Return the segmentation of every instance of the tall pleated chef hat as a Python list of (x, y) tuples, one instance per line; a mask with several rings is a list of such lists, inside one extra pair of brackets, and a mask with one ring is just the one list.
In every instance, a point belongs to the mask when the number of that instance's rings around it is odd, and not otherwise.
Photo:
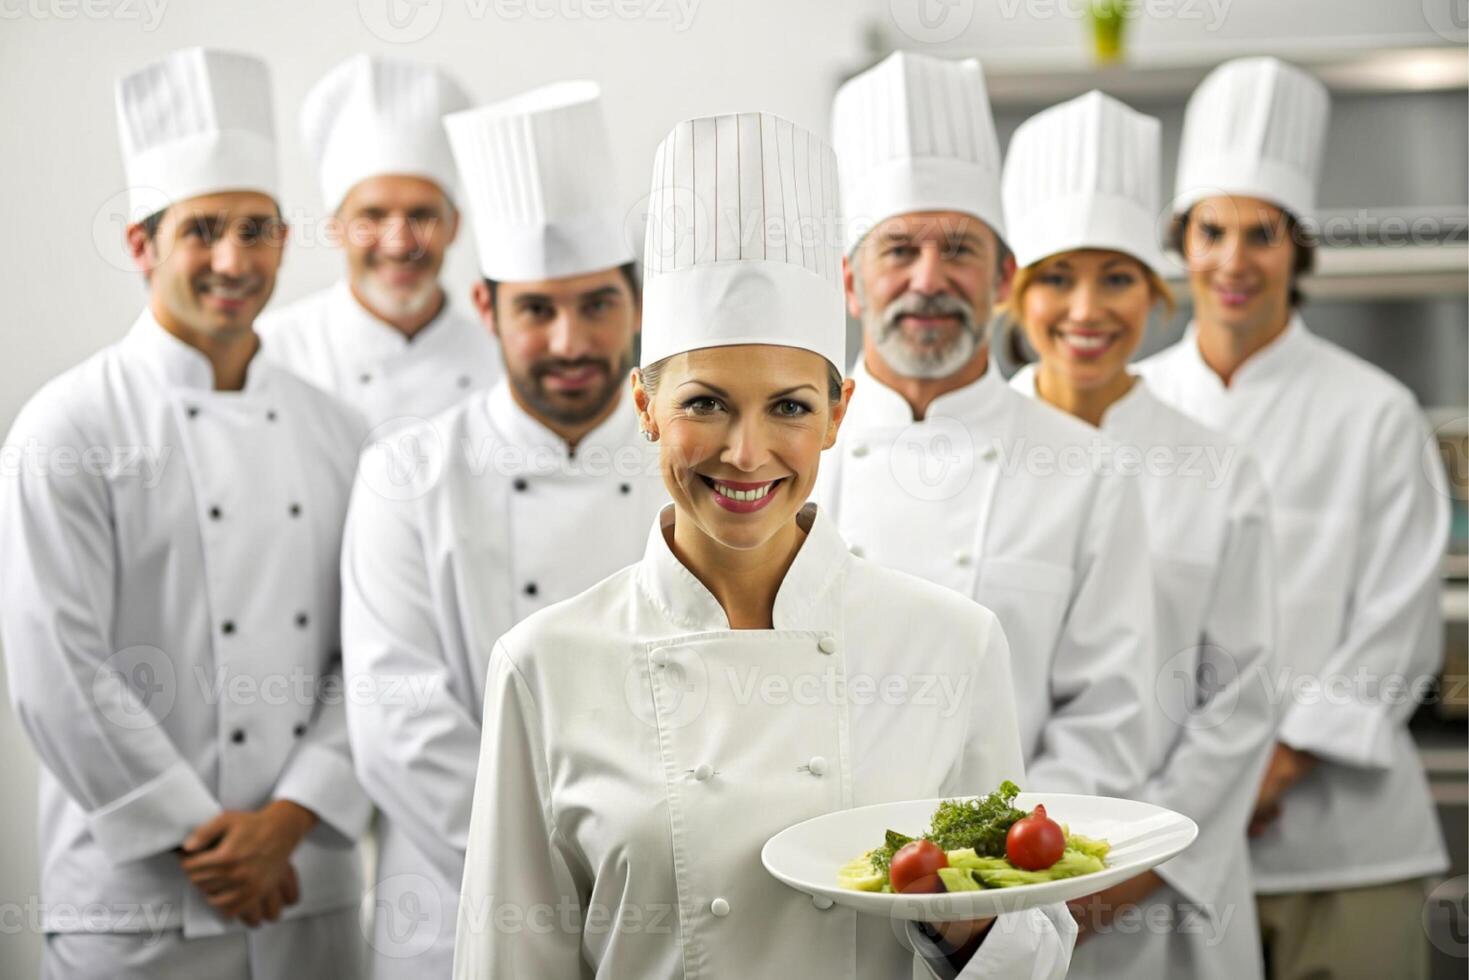
[(177, 51), (117, 80), (115, 97), (132, 220), (140, 220), (179, 200), (222, 191), (256, 191), (278, 199), (278, 182), (269, 72), (263, 61), (250, 55), (195, 47)]
[(1206, 197), (1226, 194), (1262, 198), (1303, 219), (1311, 216), (1315, 208), (1317, 184), (1324, 156), (1330, 100), (1325, 86), (1310, 74), (1271, 57), (1254, 57), (1225, 62), (1207, 75), (1189, 99), (1182, 130), (1174, 212), (1179, 215)]
[(326, 208), (334, 212), (352, 188), (365, 179), (385, 175), (416, 176), (435, 182), (449, 197), (455, 196), (455, 167), (442, 127), (443, 115), (470, 107), (470, 99), (451, 77), (435, 66), (360, 54), (337, 65), (312, 88), (302, 106), (300, 118), (302, 137), (314, 162)]
[(765, 344), (801, 348), (820, 354), (840, 372), (845, 369), (845, 336), (836, 158), (828, 143), (807, 130), (773, 114), (752, 112), (691, 119), (678, 124), (659, 146), (655, 154), (646, 233), (641, 363), (644, 367), (684, 351), (741, 344)]
[(1160, 244), (1160, 121), (1138, 112), (1097, 90), (1036, 113), (1016, 130), (1008, 147), (1002, 182), (1008, 242), (1018, 264), (1023, 267), (1060, 252), (1088, 248), (1126, 252), (1157, 272), (1164, 268)]
[(1004, 222), (1000, 190), (1001, 156), (981, 67), (976, 59), (953, 61), (900, 51), (842, 85), (834, 99), (832, 133), (841, 171), (841, 205), (847, 221), (846, 249), (849, 254), (874, 227), (894, 215), (924, 211), (956, 211), (975, 215), (1003, 238)]
[(535, 281), (580, 275), (633, 262), (634, 250), (624, 229), (625, 210), (618, 207), (609, 131), (604, 117), (599, 86), (586, 80), (554, 83), (495, 104), (449, 115), (443, 120), (459, 171), (474, 228), (482, 274), (495, 281)]

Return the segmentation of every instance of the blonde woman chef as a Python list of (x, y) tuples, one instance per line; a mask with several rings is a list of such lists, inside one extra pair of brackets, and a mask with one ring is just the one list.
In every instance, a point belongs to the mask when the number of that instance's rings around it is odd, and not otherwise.
[(962, 596), (853, 557), (825, 513), (807, 504), (821, 451), (832, 444), (854, 386), (838, 374), (845, 357), (834, 155), (819, 138), (773, 115), (750, 113), (688, 120), (675, 128), (656, 153), (647, 245), (644, 344), (634, 391), (642, 428), (660, 447), (663, 476), (674, 501), (653, 525), (644, 558), (581, 595), (530, 616), (503, 637), (492, 654), (455, 961), (455, 976), (626, 978), (772, 976), (892, 978), (916, 968), (921, 976), (1064, 976), (1075, 927), (1060, 906), (945, 928), (952, 962), (924, 929), (870, 919), (786, 888), (762, 869), (758, 852), (768, 837), (795, 822), (844, 808), (900, 799), (985, 792), (1023, 769), (1005, 639), (993, 614)]
[[(1266, 492), (1259, 464), (1231, 441), (1161, 403), (1126, 366), (1141, 342), (1152, 307), (1172, 301), (1161, 278), (1155, 219), (1159, 212), (1159, 123), (1096, 91), (1044, 111), (1023, 124), (1011, 139), (1002, 179), (1006, 222), (1018, 266), (1010, 309), (1040, 361), (1017, 372), (1011, 386), (1100, 428), (1112, 443), (1114, 465), (1137, 470), (1146, 512), (1160, 648), (1166, 660), (1154, 686), (1165, 723), (1155, 731), (1155, 769), (1139, 797), (1189, 815), (1201, 825), (1201, 840), (1175, 859), (1080, 906), (1082, 929), (1098, 932), (1077, 949), (1074, 976), (1245, 980), (1262, 974), (1245, 839), (1256, 784), (1275, 723), (1263, 678), (1273, 656), (1273, 567)], [(1129, 917), (1149, 923), (1145, 929), (1122, 929)]]

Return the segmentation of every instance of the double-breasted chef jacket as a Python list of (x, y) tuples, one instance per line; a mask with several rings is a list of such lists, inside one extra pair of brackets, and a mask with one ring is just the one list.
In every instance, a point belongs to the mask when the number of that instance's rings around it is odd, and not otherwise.
[[(808, 504), (800, 516), (808, 534), (779, 589), (770, 630), (731, 630), (720, 604), (670, 550), (672, 506), (654, 522), (642, 560), (569, 601), (538, 612), (505, 634), (492, 656), (455, 958), (455, 977), (723, 978), (735, 976), (869, 978), (935, 974), (900, 943), (901, 927), (798, 892), (777, 881), (761, 866), (760, 849), (769, 837), (793, 823), (840, 809), (895, 800), (991, 792), (1004, 778), (1024, 778), (1005, 637), (992, 613), (956, 594), (852, 556), (826, 514)], [(1050, 906), (998, 919), (962, 977), (1063, 976), (1076, 927), (1063, 908)]]
[(281, 914), (288, 919), (356, 905), (362, 894), (356, 843), (371, 813), (349, 759), (338, 662), (338, 553), (361, 424), (347, 408), (258, 356), (251, 361), (243, 391), (216, 391), (209, 359), (167, 332), (145, 310), (125, 337), (47, 384), (24, 406), (6, 442), (12, 451), (32, 452), (0, 484), (0, 629), (18, 718), (40, 757), (41, 891), (47, 932), (182, 929), (185, 938), (244, 928), (216, 914), (186, 877), (174, 851), (191, 831), (225, 809), (257, 809), (274, 799), (290, 799), (315, 812), (320, 821), (290, 856), (300, 881), (300, 900)]
[[(504, 381), (424, 424), (391, 436), (366, 450), (351, 505), (342, 565), (344, 658), (347, 681), (378, 693), (349, 703), (348, 719), (358, 774), (381, 811), (373, 976), (448, 976), (480, 741), (487, 664), (495, 641), (526, 615), (579, 593), (640, 557), (647, 526), (667, 498), (655, 449), (638, 436), (637, 416), (625, 398), (570, 453), (563, 439), (520, 407)], [(417, 456), (419, 469), (395, 468)]]
[[(1195, 978), (1199, 980), (1245, 980), (1263, 975), (1245, 833), (1278, 716), (1266, 680), (1275, 667), (1275, 616), (1274, 560), (1268, 497), (1260, 465), (1248, 451), (1158, 400), (1143, 379), (1135, 379), (1131, 390), (1106, 410), (1099, 428), (1127, 458), (1117, 462), (1136, 473), (1147, 519), (1147, 545), (1153, 568), (1159, 647), (1164, 662), (1153, 689), (1161, 709), (1153, 743), (1154, 770), (1137, 797), (1187, 815), (1200, 826), (1200, 837), (1178, 857), (1154, 869), (1166, 884), (1146, 901), (1142, 915), (1168, 911), (1153, 927), (1124, 930), (1125, 920), (1080, 946), (1072, 962), (1072, 977)], [(1027, 365), (1011, 379), (1012, 388), (1036, 398), (1036, 368)]]
[(424, 422), (475, 392), (491, 387), (502, 374), (500, 349), (487, 330), (476, 318), (460, 310), (448, 296), (439, 315), (410, 338), (362, 306), (344, 280), (261, 317), (258, 326), (266, 356), (360, 411), (371, 430)]
[(816, 493), (855, 552), (976, 599), (997, 614), (1009, 641), (1021, 738), (1032, 790), (1129, 797), (1150, 773), (1156, 667), (1152, 588), (1142, 512), (1135, 480), (1107, 469), (1107, 441), (1089, 426), (1012, 390), (993, 365), (978, 381), (933, 400), (923, 421), (914, 421), (907, 400), (875, 379), (861, 363), (852, 372), (857, 388), (835, 450), (823, 464)]
[(1447, 540), (1448, 492), (1438, 449), (1411, 392), (1384, 372), (1311, 333), (1296, 315), (1281, 336), (1242, 364), (1227, 388), (1202, 359), (1193, 324), (1177, 344), (1140, 363), (1139, 369), (1160, 398), (1249, 448), (1261, 462), (1270, 495), (1276, 547), (1279, 616), (1279, 664), (1270, 686), (1282, 714), (1277, 740), (1320, 757), (1322, 763), (1286, 793), (1278, 820), (1250, 843), (1256, 892), (1269, 894), (1364, 887), (1439, 873), (1449, 866), (1425, 774), (1406, 724), (1443, 655), (1439, 563)]

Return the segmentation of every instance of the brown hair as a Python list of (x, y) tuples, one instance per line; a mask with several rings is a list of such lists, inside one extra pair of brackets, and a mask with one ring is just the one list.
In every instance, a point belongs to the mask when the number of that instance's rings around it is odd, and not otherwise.
[[(1037, 262), (1017, 270), (1013, 279), (1010, 294), (1000, 308), (1005, 320), (1005, 351), (1012, 363), (1018, 365), (1030, 364), (1032, 357), (1023, 342), (1023, 321), (1021, 312), (1024, 294), (1035, 284), (1035, 280), (1042, 263)], [(1160, 275), (1147, 264), (1137, 261), (1154, 298), (1154, 304), (1162, 302), (1167, 315), (1172, 316), (1178, 307), (1171, 289)]]

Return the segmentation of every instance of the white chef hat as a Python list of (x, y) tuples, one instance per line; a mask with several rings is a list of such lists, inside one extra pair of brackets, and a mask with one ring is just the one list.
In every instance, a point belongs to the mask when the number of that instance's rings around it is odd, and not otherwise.
[(575, 276), (633, 262), (634, 251), (625, 231), (624, 210), (618, 207), (609, 132), (603, 113), (599, 87), (590, 81), (569, 81), (545, 86), (498, 103), (450, 115), (443, 120), (459, 170), (475, 233), (482, 273), (495, 281), (534, 281)]
[(691, 119), (678, 124), (659, 146), (655, 156), (646, 235), (641, 363), (646, 366), (678, 353), (717, 346), (766, 344), (807, 349), (825, 357), (839, 372), (845, 369), (845, 336), (836, 159), (828, 143), (803, 128), (772, 114), (753, 112)]
[(1254, 197), (1270, 201), (1298, 218), (1310, 218), (1315, 208), (1317, 183), (1323, 161), (1330, 101), (1325, 85), (1305, 71), (1270, 57), (1254, 57), (1225, 62), (1204, 78), (1188, 102), (1182, 131), (1174, 213), (1181, 214), (1205, 197), (1223, 194)]
[(278, 199), (277, 171), (269, 73), (264, 61), (248, 55), (196, 47), (177, 51), (118, 80), (115, 93), (121, 145), (130, 198), (130, 213), (137, 221), (179, 200), (222, 191), (257, 191)]
[(1163, 270), (1163, 257), (1159, 247), (1160, 189), (1160, 122), (1096, 90), (1037, 113), (1018, 127), (1009, 144), (1003, 175), (1003, 198), (1010, 245), (1018, 265), (1023, 267), (1060, 252), (1085, 248), (1109, 249), (1128, 253), (1155, 271)]
[(420, 176), (435, 183), (452, 198), (455, 191), (455, 168), (440, 122), (445, 114), (467, 108), (471, 101), (452, 78), (435, 66), (360, 54), (336, 66), (311, 89), (302, 107), (300, 121), (303, 140), (314, 161), (326, 207), (335, 212), (352, 187), (367, 178), (384, 175)]
[(872, 228), (894, 215), (923, 211), (956, 211), (975, 215), (1002, 237), (1004, 226), (1000, 192), (1001, 156), (981, 67), (976, 59), (953, 61), (900, 51), (842, 85), (834, 100), (832, 132), (841, 171), (841, 205), (847, 221), (846, 249), (849, 254)]

